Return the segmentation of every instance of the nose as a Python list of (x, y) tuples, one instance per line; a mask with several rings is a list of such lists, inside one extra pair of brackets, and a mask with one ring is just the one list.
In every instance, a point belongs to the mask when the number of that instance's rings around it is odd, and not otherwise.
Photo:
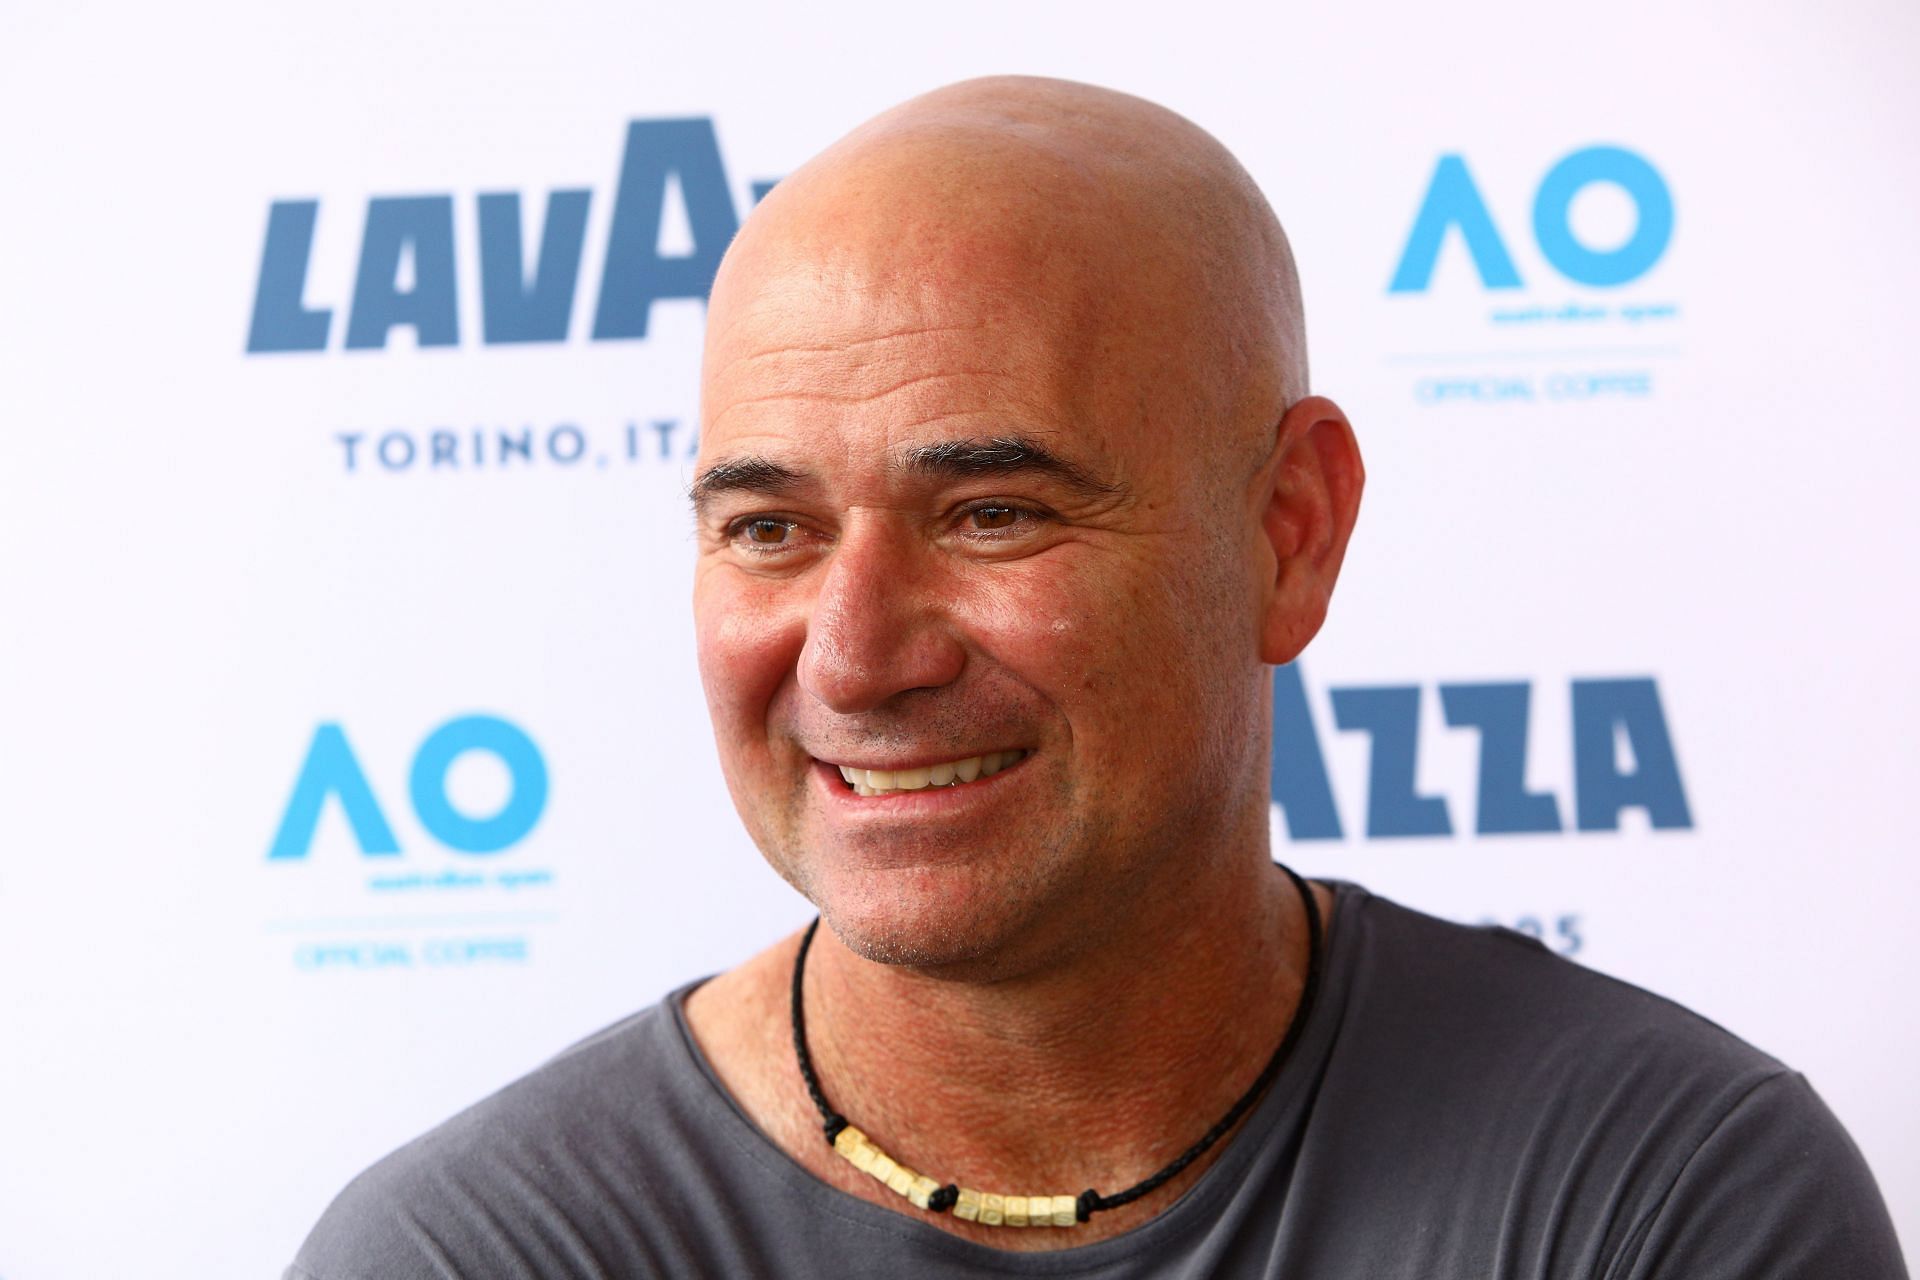
[(943, 600), (934, 552), (913, 535), (878, 519), (846, 528), (830, 554), (812, 604), (797, 672), (799, 687), (836, 713), (851, 714), (872, 711), (900, 693), (943, 686), (957, 679), (965, 665), (965, 653)]

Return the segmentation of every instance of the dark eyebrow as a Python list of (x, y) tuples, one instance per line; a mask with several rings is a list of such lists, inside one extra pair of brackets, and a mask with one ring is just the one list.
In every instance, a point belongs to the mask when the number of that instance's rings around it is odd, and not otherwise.
[(690, 487), (689, 498), (697, 512), (721, 493), (743, 491), (776, 494), (789, 492), (801, 486), (806, 478), (803, 474), (766, 459), (750, 456), (716, 463), (698, 476)]
[[(1124, 486), (1100, 480), (1084, 468), (1057, 455), (1029, 437), (999, 436), (936, 442), (902, 451), (894, 460), (894, 469), (950, 479), (962, 479), (1020, 474), (1041, 474), (1055, 479), (1089, 499), (1110, 498), (1124, 494)], [(780, 495), (806, 486), (809, 475), (762, 457), (746, 456), (715, 463), (694, 480), (688, 496), (697, 512), (722, 493), (739, 492)]]
[(1123, 493), (1123, 487), (1100, 479), (1084, 468), (1057, 455), (1030, 438), (1019, 436), (1001, 436), (945, 441), (912, 448), (900, 454), (895, 464), (899, 469), (956, 479), (1022, 474), (1038, 474), (1054, 478), (1088, 498), (1110, 498)]

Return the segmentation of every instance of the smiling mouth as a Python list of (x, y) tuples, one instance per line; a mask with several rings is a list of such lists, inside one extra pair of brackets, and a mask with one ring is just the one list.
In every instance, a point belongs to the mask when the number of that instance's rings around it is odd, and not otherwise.
[(991, 776), (1024, 759), (1030, 753), (1022, 748), (976, 756), (929, 766), (899, 770), (867, 769), (843, 765), (835, 765), (850, 789), (860, 796), (877, 796), (933, 788), (963, 786)]

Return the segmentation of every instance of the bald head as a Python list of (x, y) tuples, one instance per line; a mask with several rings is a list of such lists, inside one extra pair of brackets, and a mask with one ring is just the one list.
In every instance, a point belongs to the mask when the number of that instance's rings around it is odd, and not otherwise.
[[(1177, 114), (1133, 96), (1067, 81), (998, 76), (955, 84), (904, 103), (853, 131), (780, 183), (743, 226), (716, 279), (710, 315), (709, 367), (742, 354), (729, 343), (744, 326), (764, 343), (770, 318), (795, 311), (808, 291), (824, 288), (871, 298), (883, 292), (917, 295), (927, 312), (968, 310), (975, 319), (1045, 329), (1053, 343), (1051, 376), (1071, 394), (1126, 398), (1131, 415), (1185, 436), (1217, 430), (1263, 457), (1280, 412), (1307, 393), (1306, 353), (1297, 276), (1282, 228), (1251, 177), (1215, 139)], [(850, 333), (874, 317), (848, 317)]]

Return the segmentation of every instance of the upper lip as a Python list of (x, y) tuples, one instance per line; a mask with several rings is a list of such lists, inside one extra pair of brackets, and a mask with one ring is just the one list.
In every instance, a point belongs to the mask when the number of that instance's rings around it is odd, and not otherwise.
[(910, 756), (900, 757), (890, 761), (842, 759), (838, 760), (820, 756), (812, 757), (818, 761), (831, 767), (891, 771), (895, 772), (927, 767), (1003, 752), (1026, 750), (1030, 753), (1031, 749), (1014, 746), (997, 746), (938, 754), (923, 752)]

